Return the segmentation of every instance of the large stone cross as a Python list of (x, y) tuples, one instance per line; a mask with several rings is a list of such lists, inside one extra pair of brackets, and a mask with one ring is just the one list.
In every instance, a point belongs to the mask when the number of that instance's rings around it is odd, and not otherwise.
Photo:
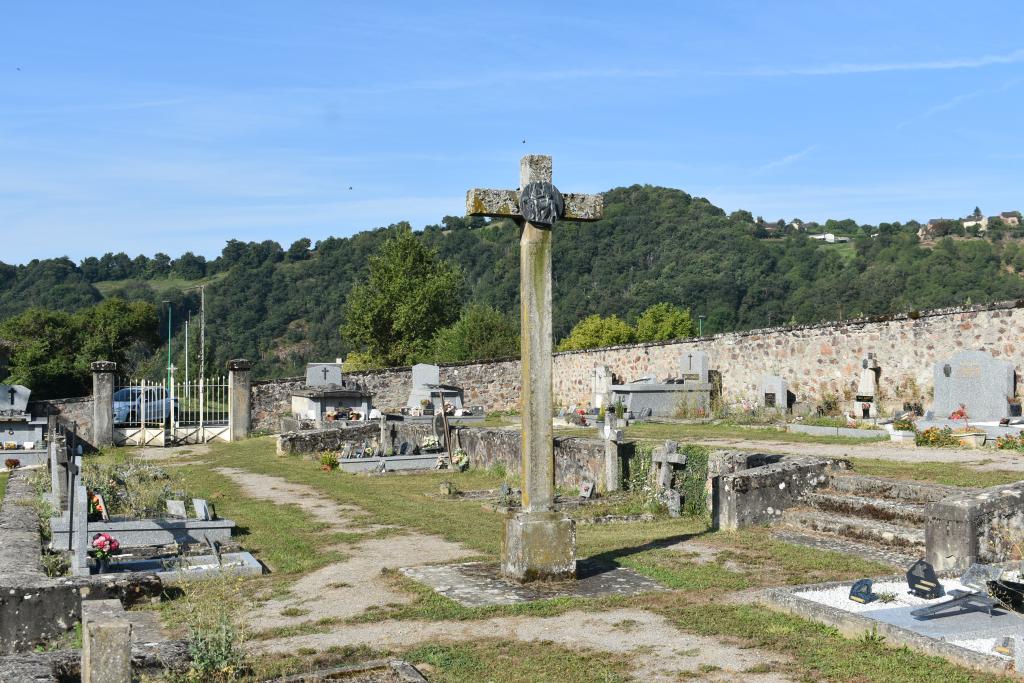
[(520, 270), (522, 386), (522, 448), (521, 467), (523, 512), (508, 519), (503, 546), (502, 571), (508, 576), (521, 580), (568, 578), (575, 575), (575, 532), (572, 520), (554, 511), (553, 396), (552, 369), (552, 228), (557, 220), (592, 221), (602, 218), (604, 200), (598, 195), (560, 193), (553, 185), (551, 156), (527, 155), (522, 158), (520, 168), (520, 188), (516, 190), (471, 189), (467, 194), (467, 215), (513, 218), (520, 227)]

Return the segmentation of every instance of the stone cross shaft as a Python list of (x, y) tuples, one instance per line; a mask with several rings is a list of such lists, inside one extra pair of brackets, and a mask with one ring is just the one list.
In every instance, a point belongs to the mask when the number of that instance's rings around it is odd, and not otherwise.
[[(520, 227), (520, 293), (522, 376), (522, 452), (521, 462), (523, 510), (527, 512), (545, 512), (554, 509), (554, 489), (552, 347), (552, 227), (528, 222), (523, 215), (519, 193), (530, 184), (552, 182), (552, 161), (549, 155), (526, 155), (520, 162), (520, 190), (471, 189), (467, 194), (467, 211), (468, 215), (512, 218)], [(603, 215), (603, 198), (598, 195), (567, 193), (560, 195), (565, 207), (558, 219), (573, 221), (596, 221)]]

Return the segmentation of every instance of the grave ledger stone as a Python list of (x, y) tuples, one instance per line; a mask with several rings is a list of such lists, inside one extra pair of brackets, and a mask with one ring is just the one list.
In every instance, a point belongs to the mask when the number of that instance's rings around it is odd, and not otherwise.
[(575, 526), (571, 518), (554, 510), (553, 394), (552, 377), (552, 248), (553, 226), (558, 220), (591, 221), (602, 218), (603, 200), (599, 195), (563, 194), (552, 184), (552, 165), (550, 156), (526, 155), (520, 162), (520, 190), (470, 190), (467, 194), (467, 214), (511, 218), (520, 226), (520, 287), (522, 394), (522, 443), (521, 470), (523, 510), (507, 518), (502, 547), (502, 571), (505, 576), (520, 581), (575, 578)]

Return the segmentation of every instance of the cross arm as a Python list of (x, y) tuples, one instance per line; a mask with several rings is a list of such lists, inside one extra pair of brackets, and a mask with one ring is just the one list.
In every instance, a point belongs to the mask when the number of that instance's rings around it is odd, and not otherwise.
[[(467, 215), (518, 218), (521, 216), (519, 208), (519, 194), (517, 190), (472, 189), (467, 192), (466, 207)], [(603, 196), (580, 193), (562, 193), (565, 209), (561, 219), (571, 221), (593, 221), (601, 219), (603, 215)]]

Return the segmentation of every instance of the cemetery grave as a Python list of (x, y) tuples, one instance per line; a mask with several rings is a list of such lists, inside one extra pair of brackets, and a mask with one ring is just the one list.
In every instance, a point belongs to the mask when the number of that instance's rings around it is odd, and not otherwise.
[(28, 410), (28, 406), (31, 390), (21, 385), (9, 385), (0, 383), (0, 451), (3, 455), (3, 460), (17, 460), (20, 467), (38, 466), (46, 463), (46, 452), (43, 433), (48, 421), (44, 418), (33, 417)]
[(1024, 670), (1024, 614), (1014, 609), (1010, 601), (991, 598), (993, 579), (1004, 583), (1020, 580), (1023, 564), (1016, 562), (1000, 565), (973, 565), (961, 575), (949, 573), (937, 576), (927, 563), (920, 561), (907, 568), (906, 576), (768, 589), (764, 600), (785, 610), (838, 628), (845, 633), (861, 631), (876, 633), (897, 645), (905, 645), (928, 654), (935, 654), (977, 669), (1001, 673)]
[(379, 412), (372, 409), (372, 395), (353, 380), (344, 378), (341, 363), (311, 363), (307, 365), (303, 387), (294, 391), (291, 397), (291, 416), (281, 418), (281, 431), (286, 432), (304, 429), (322, 429), (336, 426), (341, 427), (349, 423), (369, 420)]
[(659, 382), (652, 377), (643, 378), (624, 384), (610, 386), (610, 405), (622, 402), (631, 419), (642, 419), (651, 417), (710, 416), (712, 400), (718, 394), (712, 376), (715, 372), (709, 369), (709, 357), (705, 352), (695, 351), (686, 354), (680, 358), (680, 373), (678, 377), (671, 377)]

